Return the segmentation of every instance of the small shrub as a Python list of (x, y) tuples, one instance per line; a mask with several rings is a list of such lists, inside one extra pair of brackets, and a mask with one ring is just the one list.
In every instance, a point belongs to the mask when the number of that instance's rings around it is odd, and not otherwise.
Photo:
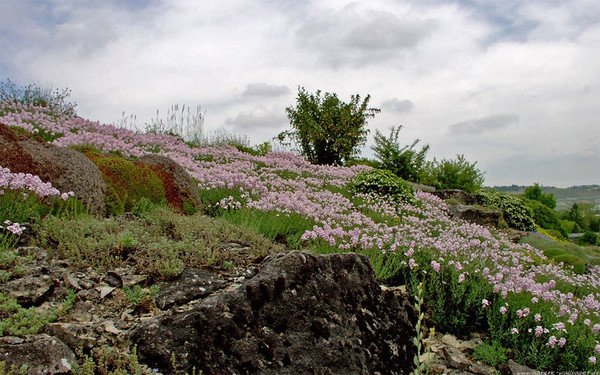
[(435, 159), (433, 161), (426, 164), (421, 182), (427, 185), (433, 186), (439, 189), (458, 189), (473, 193), (480, 189), (484, 181), (484, 173), (475, 167), (477, 162), (471, 164), (465, 159), (464, 155), (457, 155), (457, 160), (451, 160), (443, 159), (439, 161)]
[(519, 198), (505, 193), (491, 190), (483, 190), (479, 192), (482, 196), (482, 205), (489, 207), (497, 207), (503, 211), (503, 215), (509, 227), (519, 230), (528, 231), (532, 231), (536, 229), (536, 225), (533, 219), (531, 211), (523, 204)]
[(598, 234), (590, 231), (586, 231), (583, 236), (579, 239), (578, 243), (582, 245), (589, 245), (594, 246), (600, 244)]
[(358, 193), (373, 194), (388, 196), (398, 202), (409, 203), (414, 203), (414, 189), (409, 183), (398, 177), (388, 170), (372, 169), (360, 173), (353, 178), (350, 184), (350, 189)]
[(507, 362), (507, 355), (506, 357), (507, 350), (495, 342), (491, 345), (484, 343), (481, 344), (474, 349), (473, 355), (475, 359), (482, 361), (490, 366), (497, 367), (501, 364)]
[(428, 145), (423, 146), (420, 151), (415, 150), (415, 147), (420, 140), (416, 140), (410, 145), (401, 146), (398, 139), (400, 130), (402, 129), (402, 125), (391, 128), (390, 136), (386, 137), (377, 130), (374, 139), (376, 145), (372, 148), (379, 162), (378, 168), (389, 170), (397, 176), (409, 181), (420, 182), (423, 168), (425, 165), (425, 158), (430, 146)]
[(558, 213), (539, 201), (523, 198), (522, 200), (525, 205), (529, 208), (532, 213), (532, 216), (536, 224), (545, 229), (552, 229), (558, 231), (562, 237), (569, 236), (567, 232), (563, 227)]
[(30, 84), (23, 87), (19, 86), (7, 79), (8, 80), (0, 82), (0, 102), (13, 101), (28, 106), (39, 106), (48, 108), (57, 115), (75, 116), (75, 111), (76, 103), (67, 101), (72, 91), (66, 88), (61, 90), (41, 87), (39, 84)]

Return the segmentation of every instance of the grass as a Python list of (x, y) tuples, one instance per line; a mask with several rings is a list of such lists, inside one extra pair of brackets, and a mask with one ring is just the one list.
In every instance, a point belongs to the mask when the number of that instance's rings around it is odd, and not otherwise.
[[(530, 245), (545, 252), (547, 257), (553, 258), (554, 256), (568, 254), (576, 257), (587, 263), (595, 265), (600, 265), (600, 248), (596, 247), (585, 247), (569, 242), (559, 242), (553, 241), (533, 235), (523, 236), (519, 243), (525, 243)], [(554, 254), (552, 256), (546, 254), (550, 250), (549, 254)], [(561, 250), (558, 253), (557, 250)]]

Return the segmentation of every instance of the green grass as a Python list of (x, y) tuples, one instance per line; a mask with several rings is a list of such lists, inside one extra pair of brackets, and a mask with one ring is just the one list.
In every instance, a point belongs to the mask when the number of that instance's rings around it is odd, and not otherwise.
[(550, 258), (553, 258), (560, 255), (569, 254), (578, 258), (589, 264), (596, 265), (600, 265), (600, 250), (596, 247), (585, 247), (572, 243), (565, 243), (552, 241), (533, 235), (524, 236), (520, 241), (520, 243), (526, 243), (540, 250), (544, 251), (545, 255)]

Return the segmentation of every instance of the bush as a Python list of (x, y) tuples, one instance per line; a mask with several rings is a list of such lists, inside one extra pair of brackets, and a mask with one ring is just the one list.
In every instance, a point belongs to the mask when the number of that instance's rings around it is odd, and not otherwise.
[(496, 207), (502, 210), (504, 218), (510, 228), (526, 231), (532, 231), (536, 229), (536, 225), (532, 213), (522, 202), (519, 198), (508, 194), (490, 190), (482, 190), (480, 193), (482, 197), (482, 205), (489, 207)]
[(414, 203), (414, 189), (409, 183), (398, 177), (388, 170), (370, 169), (371, 170), (363, 171), (354, 177), (350, 185), (351, 190), (360, 193), (385, 195), (390, 197), (397, 202)]
[(472, 193), (478, 191), (481, 187), (484, 181), (483, 173), (475, 167), (477, 162), (469, 163), (464, 157), (464, 155), (457, 155), (457, 160), (448, 160), (444, 159), (440, 161), (435, 160), (428, 162), (424, 170), (424, 174), (421, 182), (427, 185), (433, 186), (439, 189), (460, 189)]
[(107, 201), (107, 205), (109, 214), (120, 214), (131, 211), (141, 199), (146, 199), (153, 203), (158, 204), (165, 202), (165, 191), (162, 182), (155, 172), (146, 165), (142, 164), (136, 164), (123, 158), (115, 157), (99, 157), (92, 159), (102, 173), (104, 179), (108, 186)]
[(402, 125), (396, 127), (392, 126), (389, 138), (377, 131), (374, 138), (375, 144), (372, 148), (378, 161), (378, 168), (389, 170), (397, 176), (409, 181), (420, 182), (423, 168), (425, 164), (425, 158), (426, 154), (429, 149), (429, 145), (423, 146), (420, 151), (414, 149), (416, 145), (420, 140), (416, 140), (409, 146), (401, 146), (398, 140), (399, 131), (402, 129)]
[(540, 202), (549, 208), (553, 210), (556, 208), (556, 200), (553, 194), (549, 194), (543, 193), (542, 189), (540, 188), (539, 184), (535, 183), (534, 186), (529, 187), (525, 189), (523, 196), (528, 199), (534, 200)]
[(524, 198), (523, 202), (531, 211), (533, 215), (533, 218), (536, 224), (545, 229), (552, 229), (558, 231), (563, 237), (567, 237), (568, 233), (562, 225), (560, 218), (557, 212), (551, 209), (546, 205), (540, 202), (540, 201)]
[(579, 244), (584, 245), (593, 245), (591, 246), (599, 245), (599, 239), (598, 234), (590, 231), (586, 231), (583, 236), (578, 240)]
[(291, 107), (285, 108), (294, 130), (281, 132), (277, 137), (281, 141), (288, 137), (300, 144), (301, 153), (313, 164), (330, 164), (340, 165), (346, 162), (359, 152), (359, 147), (366, 142), (367, 129), (365, 129), (368, 120), (381, 110), (367, 107), (371, 96), (367, 95), (361, 103), (360, 95), (352, 95), (350, 103), (346, 103), (340, 100), (335, 93), (327, 93), (321, 98), (321, 90), (317, 91), (316, 95), (307, 93), (304, 88), (300, 87), (297, 99), (297, 108)]

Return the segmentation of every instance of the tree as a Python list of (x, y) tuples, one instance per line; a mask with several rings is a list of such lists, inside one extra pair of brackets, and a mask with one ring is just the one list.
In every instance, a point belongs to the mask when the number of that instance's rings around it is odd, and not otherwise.
[(438, 189), (460, 189), (471, 193), (480, 189), (484, 181), (484, 173), (475, 167), (477, 161), (471, 164), (465, 159), (464, 155), (457, 155), (457, 160), (451, 160), (443, 159), (439, 161), (434, 158), (433, 162), (428, 162), (425, 168), (423, 183), (436, 187)]
[(373, 116), (381, 110), (374, 108), (368, 108), (370, 94), (361, 101), (360, 95), (352, 95), (349, 103), (342, 102), (335, 93), (325, 93), (322, 97), (320, 89), (314, 94), (307, 93), (303, 87), (299, 87), (296, 107), (287, 107), (286, 111), (293, 129), (280, 133), (277, 138), (281, 141), (288, 137), (297, 142), (300, 146), (302, 154), (312, 163), (319, 164), (329, 164), (342, 165), (360, 151), (360, 147), (365, 143), (368, 132), (366, 128), (367, 120)]
[(430, 146), (428, 145), (423, 146), (420, 151), (415, 150), (415, 147), (420, 140), (416, 139), (410, 146), (406, 144), (403, 148), (398, 140), (399, 132), (403, 126), (401, 125), (397, 127), (392, 126), (390, 136), (386, 137), (377, 130), (374, 139), (376, 146), (372, 147), (376, 157), (379, 161), (378, 166), (380, 168), (389, 170), (397, 176), (409, 181), (420, 182), (421, 178), (422, 170), (425, 164), (425, 158)]
[(556, 209), (556, 200), (553, 194), (548, 194), (544, 193), (538, 183), (533, 184), (535, 185), (525, 188), (524, 197), (530, 199), (538, 201), (542, 203), (551, 209)]

